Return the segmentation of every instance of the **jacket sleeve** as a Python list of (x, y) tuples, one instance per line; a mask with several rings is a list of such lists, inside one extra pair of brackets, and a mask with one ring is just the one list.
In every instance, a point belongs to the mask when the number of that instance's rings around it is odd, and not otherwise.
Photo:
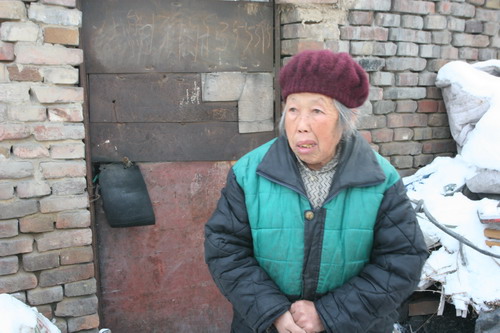
[(328, 332), (366, 332), (377, 322), (393, 313), (411, 294), (415, 289), (419, 281), (422, 267), (428, 255), (422, 233), (416, 219), (415, 213), (407, 196), (402, 182), (399, 180), (386, 191), (379, 210), (374, 232), (374, 242), (370, 261), (364, 268), (361, 273), (342, 286), (320, 298), (315, 303), (318, 312)]
[(231, 169), (228, 175), (226, 187), (222, 191), (216, 210), (205, 226), (205, 260), (216, 284), (226, 298), (232, 303), (233, 308), (255, 332), (263, 332), (272, 325), (275, 319), (288, 310), (291, 304), (254, 258), (252, 238), (245, 202), (244, 194)]

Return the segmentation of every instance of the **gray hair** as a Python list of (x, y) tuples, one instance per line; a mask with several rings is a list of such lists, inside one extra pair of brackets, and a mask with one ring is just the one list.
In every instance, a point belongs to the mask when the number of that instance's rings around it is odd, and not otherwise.
[[(342, 138), (346, 138), (356, 131), (356, 111), (347, 107), (339, 101), (333, 99), (334, 106), (336, 107), (339, 112), (339, 116), (340, 122), (339, 124), (342, 130)], [(286, 137), (285, 124), (285, 118), (287, 112), (283, 111), (280, 119), (279, 126), (279, 134)]]

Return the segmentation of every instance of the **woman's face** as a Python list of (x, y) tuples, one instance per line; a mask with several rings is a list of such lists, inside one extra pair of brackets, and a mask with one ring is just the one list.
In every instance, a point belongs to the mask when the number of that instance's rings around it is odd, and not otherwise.
[(342, 136), (342, 130), (339, 124), (339, 113), (331, 98), (320, 94), (312, 93), (297, 93), (288, 95), (284, 109), (285, 115), (285, 129), (290, 147), (295, 154), (311, 169), (318, 170), (329, 162), (335, 155), (338, 144)]

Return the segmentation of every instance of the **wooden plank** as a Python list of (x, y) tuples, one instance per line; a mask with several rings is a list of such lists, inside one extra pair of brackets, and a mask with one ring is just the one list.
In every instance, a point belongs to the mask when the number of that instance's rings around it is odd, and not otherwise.
[(484, 231), (484, 235), (487, 237), (496, 239), (500, 239), (500, 230), (495, 229), (491, 229), (487, 228)]
[(205, 122), (201, 123), (90, 123), (92, 161), (97, 162), (114, 162), (121, 161), (125, 155), (132, 161), (152, 162), (169, 161), (220, 161), (235, 160), (254, 148), (266, 142), (275, 136), (274, 132), (267, 132), (247, 134), (239, 134), (237, 122)]
[(82, 0), (84, 47), (87, 73), (122, 73), (167, 72), (264, 71), (273, 72), (273, 4), (261, 2), (198, 0), (164, 0), (160, 1), (150, 0), (139, 1), (135, 0), (105, 1), (99, 0)]
[(237, 107), (237, 102), (222, 102), (202, 103), (201, 98), (201, 78), (199, 74), (172, 74), (151, 73), (147, 74), (95, 74), (89, 75), (90, 117), (90, 122), (196, 122), (211, 121), (232, 122), (237, 121), (238, 116)]

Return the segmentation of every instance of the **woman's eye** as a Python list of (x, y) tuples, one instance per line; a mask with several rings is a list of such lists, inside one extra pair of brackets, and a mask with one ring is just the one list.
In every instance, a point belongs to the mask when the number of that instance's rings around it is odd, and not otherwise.
[(297, 111), (297, 109), (295, 108), (291, 108), (290, 107), (289, 112), (293, 112), (292, 113)]
[(313, 112), (316, 113), (323, 113), (323, 111), (319, 109), (313, 109)]

